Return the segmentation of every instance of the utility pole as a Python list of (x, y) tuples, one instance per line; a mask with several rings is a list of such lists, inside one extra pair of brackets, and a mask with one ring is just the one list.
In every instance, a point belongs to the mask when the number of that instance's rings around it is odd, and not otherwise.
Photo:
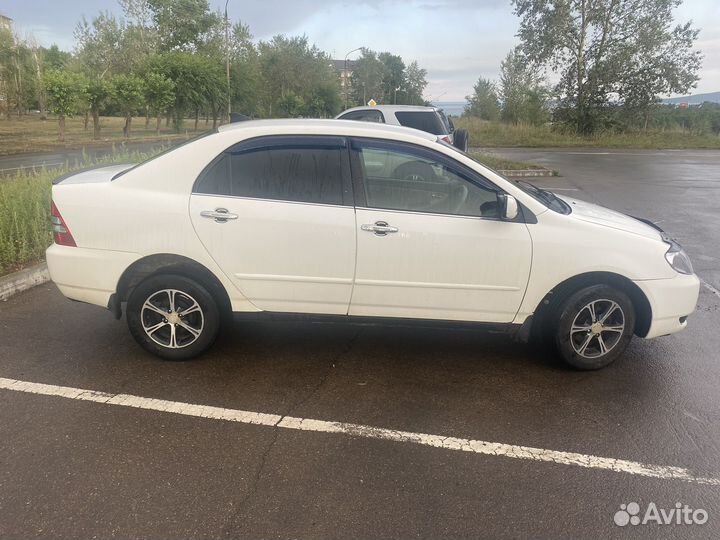
[(229, 30), (228, 7), (229, 0), (226, 0), (224, 13), (225, 19), (225, 42), (226, 62), (227, 104), (226, 119), (229, 123), (231, 112), (231, 98), (230, 75), (230, 61), (229, 38)]
[(360, 47), (354, 49), (350, 51), (345, 55), (344, 62), (344, 70), (343, 77), (344, 83), (345, 105), (345, 109), (349, 108), (348, 107), (348, 89), (349, 85), (348, 68), (348, 56), (354, 52), (361, 51), (364, 47)]

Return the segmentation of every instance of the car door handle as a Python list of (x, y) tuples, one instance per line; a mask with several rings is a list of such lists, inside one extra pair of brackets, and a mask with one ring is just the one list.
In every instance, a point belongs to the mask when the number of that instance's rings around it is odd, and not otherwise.
[(378, 236), (385, 236), (389, 233), (395, 233), (399, 230), (397, 227), (389, 226), (387, 222), (383, 221), (378, 221), (373, 224), (365, 224), (361, 225), (361, 230), (371, 232)]
[(201, 211), (200, 215), (203, 217), (208, 218), (214, 219), (216, 223), (224, 223), (230, 220), (234, 220), (238, 218), (237, 214), (230, 213), (227, 209), (223, 208), (217, 208), (213, 211)]

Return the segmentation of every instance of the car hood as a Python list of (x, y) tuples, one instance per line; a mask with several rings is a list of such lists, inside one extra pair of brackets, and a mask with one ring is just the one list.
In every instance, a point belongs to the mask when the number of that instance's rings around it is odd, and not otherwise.
[(653, 239), (662, 240), (661, 231), (637, 219), (601, 206), (584, 201), (556, 194), (557, 196), (570, 205), (572, 212), (570, 216), (579, 220), (624, 231)]

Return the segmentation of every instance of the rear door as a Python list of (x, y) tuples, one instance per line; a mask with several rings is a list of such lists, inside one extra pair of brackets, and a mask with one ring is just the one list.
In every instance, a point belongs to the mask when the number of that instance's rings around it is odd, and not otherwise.
[(341, 137), (307, 136), (274, 136), (254, 139), (238, 144), (219, 155), (199, 177), (190, 200), (190, 215), (196, 231), (208, 251), (220, 267), (254, 305), (263, 310), (285, 312), (346, 314), (351, 294), (355, 260), (356, 237), (347, 141)]

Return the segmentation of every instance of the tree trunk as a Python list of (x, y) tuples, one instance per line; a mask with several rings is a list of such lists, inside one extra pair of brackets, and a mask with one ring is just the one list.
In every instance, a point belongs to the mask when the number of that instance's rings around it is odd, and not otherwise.
[(127, 115), (125, 120), (125, 124), (123, 129), (123, 133), (125, 137), (125, 138), (129, 138), (131, 133), (131, 129), (132, 115)]
[(95, 139), (99, 139), (100, 133), (99, 110), (100, 109), (93, 109), (92, 111), (93, 125), (93, 138)]
[(65, 115), (61, 113), (58, 117), (58, 128), (59, 126), (58, 139), (59, 141), (64, 142), (65, 138)]
[(158, 115), (157, 117), (156, 130), (156, 135), (158, 135), (160, 134), (161, 124), (162, 119), (161, 115)]
[(194, 126), (194, 130), (196, 133), (198, 129), (199, 115), (199, 108), (196, 107), (195, 111)]
[(33, 61), (35, 67), (37, 83), (37, 97), (41, 120), (46, 118), (46, 103), (45, 94), (43, 86), (43, 81), (42, 70), (38, 52), (38, 47), (34, 44), (31, 50)]
[(150, 118), (151, 117), (149, 107), (146, 107), (145, 127), (146, 131), (148, 128), (149, 130)]
[(89, 115), (89, 111), (86, 110), (84, 116), (84, 131), (88, 131)]
[(166, 129), (168, 126), (169, 128), (170, 122), (171, 115), (169, 111), (166, 115), (165, 121), (165, 125)]

